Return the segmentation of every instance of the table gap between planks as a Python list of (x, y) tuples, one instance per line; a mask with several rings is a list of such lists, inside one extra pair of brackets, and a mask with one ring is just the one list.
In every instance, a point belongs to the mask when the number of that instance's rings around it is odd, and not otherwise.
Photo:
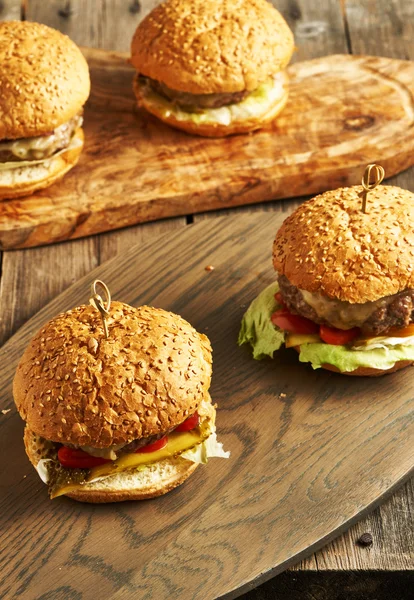
[[(171, 219), (134, 226), (126, 229), (48, 247), (14, 251), (3, 254), (0, 259), (0, 344), (4, 343), (22, 324), (53, 298), (95, 267), (133, 245), (150, 240), (156, 241), (162, 234), (181, 228), (194, 221), (213, 218), (219, 214), (234, 214), (247, 211), (276, 211), (288, 213), (303, 200), (299, 198), (258, 205)], [(286, 18), (295, 34), (297, 49), (293, 61), (299, 61), (336, 53), (367, 54), (414, 60), (414, 3), (403, 0), (329, 0), (321, 1), (291, 0), (272, 1)], [(292, 569), (291, 577), (316, 571), (347, 571), (366, 570), (400, 571), (413, 569), (414, 536), (412, 522), (414, 507), (414, 482), (410, 481), (370, 515), (327, 546)], [(128, 52), (130, 40), (138, 23), (158, 2), (154, 0), (141, 0), (139, 12), (130, 12), (130, 0), (71, 0), (69, 14), (65, 14), (66, 0), (4, 0), (0, 5), (0, 19), (24, 19), (45, 23), (67, 34), (79, 45)], [(414, 191), (414, 167), (390, 180), (395, 184)], [(268, 598), (267, 593), (277, 591), (277, 578), (254, 591), (247, 594), (245, 598)], [(355, 543), (361, 533), (369, 531), (373, 534), (374, 544), (370, 549), (362, 548)], [(289, 577), (289, 573), (284, 573), (284, 586)], [(333, 585), (336, 579), (329, 579), (329, 585)]]

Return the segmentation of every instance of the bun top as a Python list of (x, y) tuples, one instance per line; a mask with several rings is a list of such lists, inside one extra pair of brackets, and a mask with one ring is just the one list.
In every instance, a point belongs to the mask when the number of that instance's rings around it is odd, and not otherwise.
[(256, 89), (261, 83), (285, 67), (290, 60), (294, 47), (293, 34), (279, 12), (266, 0), (168, 0), (156, 7), (138, 26), (131, 44), (131, 62), (141, 74), (162, 82), (172, 89), (194, 94), (227, 93)]
[(19, 412), (31, 430), (50, 441), (102, 448), (165, 432), (182, 422), (195, 411), (208, 392), (211, 376), (211, 347), (207, 337), (199, 333), (187, 322), (175, 314), (146, 306), (135, 308), (119, 302), (112, 302), (108, 319), (109, 339), (104, 337), (100, 312), (91, 306), (84, 305), (59, 315), (44, 326), (30, 343), (19, 363), (13, 383), (14, 398)]
[(12, 21), (0, 23), (0, 139), (12, 139), (44, 135), (69, 120), (79, 112), (88, 97), (90, 89), (89, 72), (87, 64), (78, 47), (65, 35), (44, 25), (31, 22)]
[(292, 284), (301, 289), (352, 303), (365, 303), (414, 287), (414, 193), (392, 186), (380, 186), (369, 192), (367, 199), (367, 214), (361, 211), (363, 186), (355, 186), (326, 192), (302, 204), (285, 220), (276, 236), (273, 248), (273, 263), (276, 270), (287, 277)]

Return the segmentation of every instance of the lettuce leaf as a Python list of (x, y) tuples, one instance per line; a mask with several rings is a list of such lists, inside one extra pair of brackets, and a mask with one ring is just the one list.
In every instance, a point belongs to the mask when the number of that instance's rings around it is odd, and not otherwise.
[(268, 356), (273, 358), (273, 354), (284, 344), (284, 335), (282, 331), (276, 328), (271, 321), (271, 315), (279, 306), (274, 296), (279, 290), (278, 284), (275, 282), (264, 289), (250, 305), (243, 317), (238, 339), (238, 344), (242, 345), (246, 343), (250, 343), (253, 349), (253, 359), (260, 360)]
[(380, 348), (364, 350), (332, 345), (323, 343), (316, 343), (314, 344), (304, 344), (300, 346), (299, 360), (302, 362), (310, 362), (314, 370), (321, 367), (324, 364), (329, 364), (335, 366), (342, 372), (349, 372), (361, 367), (367, 367), (385, 370), (393, 367), (396, 362), (404, 360), (414, 360), (414, 345), (409, 346), (404, 344)]
[[(389, 345), (386, 338), (382, 337), (381, 342), (381, 347), (354, 347), (332, 345), (324, 343), (307, 343), (300, 345), (299, 361), (304, 362), (310, 362), (314, 370), (325, 364), (335, 365), (341, 372), (349, 372), (361, 367), (367, 367), (385, 370), (393, 367), (396, 362), (404, 360), (414, 360), (414, 344), (407, 343), (407, 339), (401, 338), (401, 344), (395, 344), (395, 338), (389, 338)], [(284, 344), (284, 333), (272, 324), (271, 315), (279, 306), (274, 296), (279, 290), (276, 281), (263, 290), (252, 302), (243, 317), (239, 334), (238, 344), (250, 343), (253, 349), (253, 358), (260, 360), (267, 356), (273, 357), (274, 352), (278, 350)]]
[(202, 443), (198, 444), (193, 448), (182, 453), (180, 456), (190, 461), (197, 463), (202, 463), (204, 464), (208, 462), (208, 458), (216, 457), (229, 458), (231, 452), (227, 451), (224, 451), (222, 443), (217, 442), (216, 432), (214, 432), (205, 440)]

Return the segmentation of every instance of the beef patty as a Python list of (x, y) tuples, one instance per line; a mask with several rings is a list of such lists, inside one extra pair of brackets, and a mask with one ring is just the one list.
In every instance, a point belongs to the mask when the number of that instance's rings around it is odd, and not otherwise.
[[(386, 331), (392, 327), (398, 328), (402, 328), (407, 326), (414, 321), (414, 289), (408, 289), (391, 296), (386, 297), (380, 302), (367, 303), (372, 305), (372, 311), (369, 315), (359, 326), (364, 334), (373, 334), (378, 335)], [(296, 287), (283, 275), (279, 275), (278, 280), (280, 291), (286, 305), (291, 312), (310, 319), (319, 324), (333, 325), (325, 319), (319, 316), (314, 308), (307, 303), (304, 299), (301, 291)]]
[(141, 84), (149, 85), (153, 91), (167, 99), (175, 105), (188, 112), (201, 112), (205, 109), (217, 108), (240, 102), (250, 93), (247, 89), (239, 92), (232, 93), (212, 94), (193, 94), (174, 90), (168, 87), (163, 83), (141, 75), (140, 74), (139, 79)]

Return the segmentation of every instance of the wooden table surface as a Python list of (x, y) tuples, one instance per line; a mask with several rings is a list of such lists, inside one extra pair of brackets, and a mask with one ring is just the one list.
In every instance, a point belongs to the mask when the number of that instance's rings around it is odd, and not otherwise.
[[(414, 486), (411, 480), (370, 515), (333, 542), (292, 569), (245, 595), (245, 599), (256, 600), (270, 598), (312, 598), (332, 600), (343, 598), (409, 598), (408, 586), (413, 583), (414, 563), (413, 551), (414, 545), (413, 519), (414, 505)], [(47, 247), (3, 253), (1, 257), (0, 306), (0, 344), (4, 343), (22, 324), (54, 297), (96, 266), (133, 245), (157, 239), (159, 235), (201, 220), (214, 218), (218, 213), (209, 213), (144, 224), (92, 237)], [(288, 21), (295, 35), (297, 51), (293, 60), (298, 61), (335, 53), (367, 54), (414, 60), (414, 1), (407, 0), (274, 0), (275, 4)], [(138, 23), (157, 2), (153, 0), (73, 0), (69, 3), (65, 0), (3, 0), (0, 4), (0, 19), (24, 19), (42, 22), (66, 33), (79, 45), (124, 51), (129, 51), (129, 42)], [(220, 212), (229, 216), (247, 210), (291, 211), (302, 200), (298, 198)], [(414, 192), (414, 167), (389, 181)], [(373, 544), (369, 549), (358, 546), (356, 541), (364, 531), (373, 535)]]

